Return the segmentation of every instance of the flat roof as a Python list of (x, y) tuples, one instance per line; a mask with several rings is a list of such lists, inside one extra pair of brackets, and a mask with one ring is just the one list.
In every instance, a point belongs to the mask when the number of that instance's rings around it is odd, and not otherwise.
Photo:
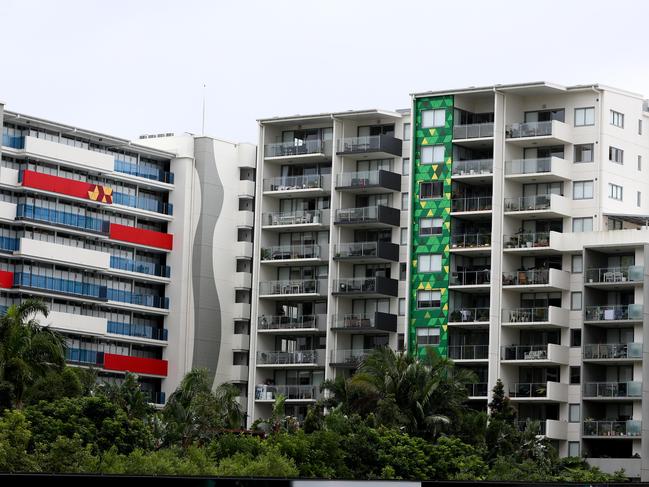
[(362, 110), (350, 110), (339, 112), (330, 112), (314, 114), (298, 114), (289, 116), (281, 117), (278, 116), (274, 117), (257, 119), (257, 122), (263, 124), (294, 122), (300, 121), (311, 122), (322, 120), (329, 120), (334, 117), (341, 118), (373, 117), (378, 116), (400, 118), (402, 117), (402, 113), (398, 111), (393, 111), (381, 109), (366, 109)]

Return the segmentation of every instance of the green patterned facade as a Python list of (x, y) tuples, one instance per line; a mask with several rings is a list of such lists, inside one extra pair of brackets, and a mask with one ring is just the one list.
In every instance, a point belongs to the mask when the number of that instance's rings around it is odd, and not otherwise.
[[(447, 332), (449, 291), (448, 293), (450, 257), (449, 252), (450, 234), (451, 184), (453, 118), (453, 97), (449, 96), (416, 98), (413, 112), (414, 136), (412, 147), (412, 163), (411, 214), (412, 222), (410, 276), (409, 344), (408, 349), (413, 353), (421, 354), (422, 349), (417, 350), (417, 327), (440, 328), (440, 343), (436, 350), (443, 356), (447, 356), (448, 341)], [(439, 309), (417, 310), (417, 290), (439, 290), (441, 294), (441, 304)], [(445, 145), (445, 160), (443, 164), (421, 164), (421, 147), (441, 144)], [(418, 270), (418, 257), (422, 254), (442, 254), (442, 272), (430, 273), (423, 273)], [(445, 127), (422, 128), (422, 110), (446, 108)], [(444, 185), (443, 198), (420, 200), (419, 193), (421, 181), (443, 181)], [(423, 217), (441, 218), (443, 222), (441, 235), (419, 236), (419, 220)]]

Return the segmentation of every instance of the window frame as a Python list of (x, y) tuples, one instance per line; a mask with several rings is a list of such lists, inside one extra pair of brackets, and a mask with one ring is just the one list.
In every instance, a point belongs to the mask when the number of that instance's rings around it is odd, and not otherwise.
[[(436, 200), (444, 198), (444, 183), (441, 181), (419, 181), (419, 200)], [(430, 185), (431, 188), (431, 197), (424, 197), (422, 189), (423, 185)], [(438, 195), (432, 189), (434, 189), (439, 187), (440, 191)]]
[[(443, 218), (435, 217), (420, 217), (419, 222), (419, 228), (418, 235), (421, 237), (425, 237), (433, 235), (441, 235), (443, 232), (443, 228), (444, 222)], [(442, 224), (438, 227), (431, 225), (431, 227), (426, 227), (432, 229), (439, 229), (439, 232), (422, 233), (422, 220), (431, 220), (431, 223), (434, 223), (438, 219)]]
[[(432, 145), (422, 146), (420, 152), (420, 160), (422, 165), (426, 165), (443, 164), (446, 157), (446, 149), (445, 144), (436, 144)], [(435, 160), (435, 155), (436, 149), (440, 149), (438, 148), (442, 148), (443, 154), (441, 160)], [(426, 160), (425, 161), (424, 152), (430, 150), (431, 154), (431, 158), (430, 162)]]
[(624, 114), (611, 109), (609, 119), (610, 125), (620, 128), (624, 129)]
[[(583, 295), (582, 291), (572, 291), (570, 294), (570, 310), (573, 311), (581, 311), (583, 308)], [(578, 303), (575, 303), (575, 301), (578, 296)]]
[[(430, 108), (432, 109), (421, 110), (421, 128), (431, 128), (446, 127), (446, 108)], [(431, 112), (432, 118), (432, 125), (426, 125), (424, 121), (425, 115), (423, 115), (428, 112)], [(442, 125), (437, 124), (438, 120), (437, 119), (437, 115), (442, 111)]]
[[(573, 181), (572, 196), (572, 200), (588, 200), (594, 198), (594, 180), (581, 180), (579, 181)], [(586, 188), (590, 187), (590, 196), (586, 196)], [(577, 188), (581, 188), (580, 192), (582, 193), (580, 197), (577, 196)]]
[[(593, 218), (591, 217), (573, 217), (571, 226), (573, 234), (574, 233), (579, 233), (592, 232), (593, 230)], [(584, 230), (584, 225), (583, 225), (585, 221), (590, 221), (590, 229), (588, 230)], [(575, 223), (577, 223), (578, 221), (581, 225), (581, 229), (579, 230), (575, 230)]]
[(624, 163), (624, 150), (616, 147), (614, 146), (609, 146), (609, 161), (618, 164), (623, 165)]
[[(418, 310), (441, 309), (441, 290), (418, 290), (416, 296), (416, 305)], [(419, 296), (424, 293), (430, 293), (430, 301), (425, 301)], [(419, 305), (423, 302), (428, 302), (432, 304), (437, 303), (437, 306), (432, 306), (434, 305), (423, 307)], [(439, 295), (439, 299), (433, 299), (434, 295)]]
[[(424, 254), (419, 254), (417, 257), (417, 266), (418, 272), (427, 273), (432, 273), (441, 272), (443, 267), (443, 258), (442, 254), (434, 253), (428, 253)], [(426, 259), (429, 263), (429, 266), (425, 269), (421, 262), (426, 262)], [(439, 268), (437, 268), (432, 264), (439, 262)]]
[(611, 199), (622, 202), (623, 200), (623, 186), (608, 182), (608, 198)]
[[(589, 107), (580, 107), (574, 109), (574, 126), (578, 127), (595, 126), (595, 109), (594, 105)], [(592, 123), (586, 123), (587, 119), (586, 115), (588, 110), (592, 110)], [(578, 112), (583, 111), (583, 123), (577, 124), (578, 117)]]
[[(590, 163), (594, 162), (595, 148), (594, 149), (595, 143), (587, 143), (585, 144), (575, 144), (574, 148), (574, 152), (573, 163), (578, 164), (586, 163)], [(577, 160), (577, 154), (582, 154), (583, 148), (587, 148), (585, 147), (590, 147), (591, 160)]]

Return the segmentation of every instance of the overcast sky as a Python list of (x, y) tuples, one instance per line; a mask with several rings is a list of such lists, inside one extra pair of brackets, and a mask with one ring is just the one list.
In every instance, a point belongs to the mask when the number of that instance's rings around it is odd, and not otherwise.
[(256, 142), (257, 117), (367, 108), (406, 108), (411, 92), (490, 84), (546, 80), (562, 84), (599, 82), (649, 95), (649, 2), (636, 0), (596, 1), (549, 0), (481, 1), (437, 0), (333, 0), (261, 1), (237, 0), (132, 0), (0, 0), (0, 31), (1, 37), (0, 98), (8, 109), (132, 139), (143, 133), (184, 132), (200, 133), (203, 82), (207, 101), (206, 133), (229, 140)]

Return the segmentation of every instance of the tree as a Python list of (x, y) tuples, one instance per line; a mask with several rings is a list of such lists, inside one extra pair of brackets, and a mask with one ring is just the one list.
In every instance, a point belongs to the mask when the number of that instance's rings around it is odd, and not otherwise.
[(4, 400), (0, 406), (6, 407), (12, 405), (18, 409), (22, 408), (24, 396), (28, 387), (51, 371), (61, 370), (65, 364), (65, 339), (61, 334), (52, 330), (46, 326), (41, 326), (38, 320), (39, 316), (47, 317), (48, 309), (42, 301), (34, 299), (28, 299), (20, 304), (10, 306), (4, 316), (0, 317), (0, 399)]
[(130, 419), (135, 418), (146, 419), (153, 410), (149, 403), (145, 394), (141, 389), (137, 375), (129, 372), (125, 374), (124, 380), (118, 383), (111, 383), (105, 382), (97, 388), (99, 393), (103, 395), (110, 401), (124, 411)]
[(47, 401), (52, 401), (67, 397), (81, 397), (83, 390), (83, 386), (78, 374), (74, 368), (66, 367), (61, 371), (55, 370), (47, 372), (46, 375), (36, 380), (27, 390), (25, 394), (25, 402), (28, 404), (35, 404), (42, 400)]
[(509, 423), (516, 421), (516, 411), (511, 404), (509, 397), (506, 396), (504, 390), (504, 386), (501, 379), (498, 378), (492, 392), (492, 399), (488, 406), (490, 414), (492, 419), (499, 419)]

